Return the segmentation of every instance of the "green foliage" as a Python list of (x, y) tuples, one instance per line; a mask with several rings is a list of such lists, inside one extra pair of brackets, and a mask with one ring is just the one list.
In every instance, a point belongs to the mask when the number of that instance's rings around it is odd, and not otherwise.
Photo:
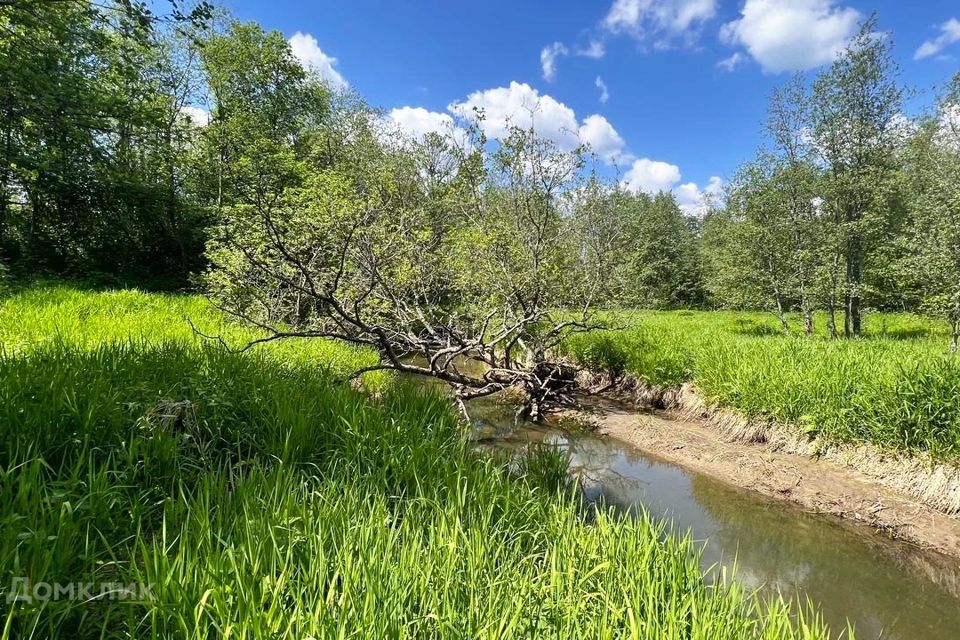
[(581, 239), (581, 249), (590, 257), (582, 268), (597, 270), (604, 275), (598, 302), (653, 308), (673, 308), (703, 304), (704, 297), (698, 251), (698, 222), (683, 213), (672, 195), (665, 192), (652, 196), (643, 192), (631, 193), (621, 188), (603, 184), (594, 177), (584, 190), (574, 209), (575, 231)]
[(576, 345), (575, 352), (578, 363), (593, 371), (606, 373), (613, 380), (619, 379), (626, 371), (629, 359), (628, 353), (619, 337), (614, 337), (605, 333), (589, 339), (572, 339), (571, 344)]
[(625, 202), (618, 213), (627, 219), (625, 261), (627, 265), (626, 286), (621, 300), (623, 304), (653, 308), (672, 308), (697, 305), (702, 302), (701, 276), (696, 246), (696, 223), (683, 214), (672, 195), (662, 192), (653, 197), (641, 192), (633, 195), (623, 195)]
[[(193, 88), (189, 65), (170, 70), (179, 51), (171, 33), (164, 32), (143, 4), (110, 0), (102, 2), (7, 3), (0, 14), (0, 83), (4, 88), (0, 101), (0, 258), (8, 258), (19, 274), (41, 269), (78, 274), (99, 271), (154, 278), (158, 272), (177, 276), (182, 285), (189, 271), (199, 266), (203, 218), (181, 188), (192, 129), (179, 115)], [(206, 3), (197, 3), (197, 12), (167, 16), (169, 31), (190, 32), (194, 18), (205, 16)]]
[(565, 347), (574, 358), (588, 365), (599, 360), (595, 354), (608, 352), (612, 341), (619, 353), (626, 353), (626, 371), (654, 385), (676, 385), (691, 379), (706, 398), (752, 417), (769, 417), (797, 425), (809, 433), (836, 442), (869, 442), (896, 450), (928, 451), (936, 456), (956, 460), (960, 455), (960, 424), (957, 401), (960, 384), (960, 361), (946, 352), (944, 340), (949, 331), (945, 324), (906, 314), (873, 314), (867, 317), (862, 341), (828, 340), (822, 316), (817, 321), (821, 332), (813, 338), (804, 337), (799, 323), (793, 323), (791, 335), (784, 335), (777, 319), (771, 314), (724, 312), (624, 312), (634, 326), (621, 332), (573, 337)]
[(728, 307), (773, 310), (786, 325), (785, 312), (796, 309), (802, 312), (806, 330), (812, 333), (813, 309), (823, 309), (832, 334), (838, 333), (836, 313), (843, 310), (845, 337), (860, 336), (864, 306), (903, 308), (904, 291), (894, 277), (899, 238), (905, 237), (905, 225), (917, 204), (906, 199), (897, 172), (909, 126), (902, 115), (902, 96), (890, 38), (876, 38), (876, 20), (871, 16), (841, 54), (810, 83), (800, 75), (773, 93), (769, 104), (766, 131), (769, 146), (741, 168), (730, 189), (726, 210), (712, 213), (705, 225), (702, 244), (707, 287), (717, 301)]
[(766, 249), (754, 234), (763, 228), (757, 224), (749, 225), (729, 208), (723, 210), (708, 212), (704, 220), (699, 248), (703, 257), (705, 277), (705, 286), (713, 301), (724, 306), (740, 309), (757, 309), (770, 308), (776, 301), (765, 275), (770, 269), (760, 269), (760, 250)]
[(601, 511), (588, 521), (565, 485), (566, 458), (555, 450), (536, 451), (516, 468), (471, 453), (448, 401), (419, 389), (394, 384), (376, 398), (331, 382), (328, 375), (362, 354), (314, 341), (290, 349), (229, 353), (194, 338), (182, 315), (208, 328), (229, 326), (201, 300), (130, 292), (84, 293), (62, 288), (26, 291), (4, 301), (0, 313), (4, 354), (0, 358), (0, 567), (4, 590), (14, 576), (28, 576), (33, 582), (149, 584), (146, 600), (16, 602), (4, 609), (1, 637), (142, 638), (211, 637), (231, 632), (243, 638), (310, 637), (584, 637), (768, 639), (829, 637), (815, 615), (794, 616), (784, 603), (762, 604), (734, 583), (704, 581), (694, 543), (644, 518), (630, 520)]
[(952, 324), (952, 347), (956, 351), (960, 334), (960, 186), (960, 72), (953, 79), (950, 89), (942, 99), (934, 116), (925, 121), (907, 149), (902, 175), (914, 207), (907, 232), (899, 239), (900, 259), (895, 265), (897, 271), (896, 280), (918, 299), (922, 310), (933, 315), (946, 318)]

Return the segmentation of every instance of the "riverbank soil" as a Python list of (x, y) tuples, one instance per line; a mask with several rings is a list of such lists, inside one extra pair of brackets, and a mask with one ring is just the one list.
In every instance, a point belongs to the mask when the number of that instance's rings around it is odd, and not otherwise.
[(710, 424), (690, 419), (674, 411), (643, 412), (609, 399), (593, 396), (582, 399), (583, 410), (577, 416), (590, 423), (597, 433), (618, 439), (647, 453), (734, 486), (754, 491), (776, 499), (795, 503), (810, 511), (832, 515), (850, 522), (868, 526), (884, 535), (909, 542), (960, 559), (960, 519), (949, 516), (915, 499), (883, 486), (852, 469), (827, 459), (772, 450), (763, 444), (748, 444), (726, 441)]

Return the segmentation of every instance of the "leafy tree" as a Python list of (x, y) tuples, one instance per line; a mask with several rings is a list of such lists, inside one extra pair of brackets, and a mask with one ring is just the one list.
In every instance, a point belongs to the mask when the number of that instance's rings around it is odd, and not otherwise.
[(706, 215), (703, 223), (700, 245), (704, 268), (704, 285), (711, 299), (723, 305), (738, 309), (770, 309), (771, 298), (767, 284), (754, 260), (749, 230), (745, 225), (743, 217), (736, 208), (729, 205), (725, 208), (709, 211)]
[(899, 264), (901, 278), (905, 285), (918, 295), (921, 309), (933, 315), (947, 319), (951, 327), (951, 350), (957, 351), (960, 338), (960, 72), (954, 78), (934, 117), (925, 121), (910, 148), (910, 159), (905, 168), (910, 189), (912, 221), (908, 233), (900, 238), (906, 254)]
[(171, 28), (204, 20), (208, 6), (201, 2), (192, 12), (156, 16), (142, 3), (111, 0), (104, 2), (5, 3), (0, 9), (0, 129), (0, 252), (21, 269), (37, 267), (79, 273), (97, 271), (146, 273), (152, 267), (185, 275), (186, 262), (181, 255), (171, 260), (166, 247), (177, 244), (182, 228), (163, 215), (162, 167), (178, 163), (178, 154), (170, 138), (161, 136), (168, 97), (159, 79), (161, 23)]
[[(671, 194), (663, 193), (652, 196), (642, 192), (633, 193), (618, 185), (605, 183), (593, 176), (582, 192), (574, 209), (575, 234), (587, 255), (592, 269), (603, 274), (600, 300), (607, 304), (655, 308), (673, 308), (700, 304), (703, 300), (702, 277), (699, 261), (698, 242), (698, 221), (684, 215)], [(605, 256), (603, 264), (597, 256)]]
[(707, 245), (719, 252), (714, 258), (724, 263), (719, 268), (715, 267), (712, 280), (714, 291), (737, 302), (739, 306), (759, 306), (771, 309), (778, 317), (786, 332), (788, 328), (786, 314), (799, 292), (800, 282), (794, 263), (796, 235), (795, 222), (783, 200), (784, 193), (781, 168), (766, 155), (759, 160), (744, 166), (734, 179), (728, 204), (728, 214), (723, 220), (712, 220), (710, 234), (721, 233), (729, 236), (721, 240), (713, 240)]
[[(605, 256), (587, 254), (574, 231), (573, 201), (582, 186), (583, 150), (562, 151), (530, 130), (514, 127), (492, 146), (474, 129), (472, 139), (462, 146), (430, 137), (421, 143), (396, 138), (376, 114), (355, 103), (340, 103), (316, 118), (297, 119), (301, 130), (284, 137), (287, 147), (273, 151), (291, 167), (283, 180), (269, 179), (268, 197), (241, 198), (237, 205), (223, 206), (223, 220), (209, 253), (213, 268), (207, 280), (221, 306), (267, 330), (269, 340), (293, 336), (336, 338), (371, 347), (382, 355), (378, 368), (436, 377), (452, 385), (461, 401), (515, 387), (525, 391), (527, 412), (536, 418), (565, 398), (573, 380), (569, 367), (551, 360), (553, 350), (568, 334), (593, 328), (590, 309), (601, 273), (577, 267), (587, 260), (608, 260)], [(224, 175), (237, 175), (230, 165), (243, 157), (227, 153)], [(470, 361), (484, 366), (483, 372), (467, 366)], [(279, 97), (263, 96), (268, 105)], [(435, 172), (441, 158), (445, 170)]]
[(767, 137), (771, 144), (771, 153), (760, 160), (769, 162), (773, 200), (770, 204), (778, 210), (784, 236), (781, 249), (789, 255), (789, 284), (786, 289), (791, 297), (796, 300), (804, 320), (804, 331), (808, 336), (814, 332), (814, 309), (820, 304), (827, 306), (831, 333), (835, 333), (833, 317), (834, 304), (830, 295), (833, 280), (828, 276), (834, 272), (827, 267), (830, 251), (831, 221), (824, 215), (820, 193), (822, 176), (810, 141), (809, 128), (811, 103), (809, 93), (802, 77), (798, 75), (782, 87), (776, 90), (771, 97), (766, 125)]
[(889, 304), (894, 277), (890, 267), (896, 260), (896, 238), (902, 234), (907, 217), (897, 175), (907, 122), (901, 115), (902, 94), (895, 78), (890, 39), (876, 34), (876, 20), (871, 18), (832, 65), (818, 75), (810, 91), (799, 75), (772, 94), (766, 125), (768, 147), (741, 168), (732, 186), (727, 212), (712, 214), (704, 228), (703, 251), (709, 289), (719, 300), (739, 306), (757, 306), (774, 310), (787, 330), (786, 312), (796, 307), (802, 312), (806, 334), (813, 334), (814, 308), (826, 309), (829, 334), (837, 336), (836, 309), (844, 308), (844, 335), (855, 336), (861, 334), (863, 305), (868, 293), (880, 304)]
[(755, 160), (742, 166), (731, 185), (726, 214), (712, 214), (704, 232), (704, 251), (708, 256), (708, 285), (715, 296), (738, 307), (770, 309), (777, 315), (784, 329), (788, 331), (787, 312), (797, 305), (803, 313), (805, 333), (813, 333), (813, 310), (819, 301), (831, 304), (824, 278), (830, 223), (823, 214), (818, 195), (820, 172), (813, 158), (808, 131), (809, 99), (802, 78), (798, 76), (773, 93), (769, 104), (766, 131), (770, 149), (761, 151)]
[(329, 93), (320, 82), (310, 78), (292, 54), (283, 35), (276, 31), (266, 32), (258, 24), (233, 22), (227, 33), (213, 35), (203, 43), (201, 54), (202, 63), (213, 104), (209, 126), (204, 131), (215, 168), (214, 196), (216, 208), (238, 205), (269, 207), (271, 201), (288, 185), (302, 179), (306, 167), (302, 164), (309, 144), (309, 136), (316, 131), (327, 108)]
[(671, 308), (697, 304), (702, 300), (701, 277), (694, 221), (683, 215), (672, 194), (662, 192), (652, 197), (644, 193), (623, 195), (624, 214), (627, 219), (627, 263), (629, 287), (623, 301), (635, 306)]
[(844, 333), (848, 336), (860, 336), (862, 328), (862, 304), (864, 296), (864, 273), (879, 241), (875, 230), (886, 227), (891, 211), (888, 188), (895, 165), (895, 152), (900, 139), (902, 91), (896, 81), (897, 69), (892, 57), (892, 40), (876, 31), (876, 18), (871, 16), (863, 25), (845, 50), (828, 69), (820, 74), (814, 84), (811, 114), (812, 131), (819, 156), (826, 169), (823, 192), (826, 209), (832, 215), (839, 237), (833, 242), (841, 252), (845, 269), (844, 300), (845, 314)]

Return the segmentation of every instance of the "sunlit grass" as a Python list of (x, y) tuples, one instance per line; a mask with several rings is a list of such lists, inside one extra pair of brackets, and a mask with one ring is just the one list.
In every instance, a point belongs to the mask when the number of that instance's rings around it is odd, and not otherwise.
[[(236, 321), (218, 310), (204, 296), (149, 293), (130, 289), (99, 292), (82, 291), (66, 285), (28, 289), (0, 300), (0, 345), (9, 355), (31, 350), (41, 345), (61, 342), (70, 346), (89, 349), (107, 344), (150, 345), (175, 343), (197, 348), (223, 340), (230, 348), (239, 349), (263, 334)], [(283, 362), (310, 364), (338, 373), (345, 373), (375, 362), (375, 355), (354, 346), (323, 340), (284, 340), (260, 346), (256, 349)]]
[(655, 385), (676, 385), (690, 379), (709, 400), (735, 408), (748, 416), (767, 416), (793, 423), (808, 433), (836, 441), (868, 441), (893, 448), (930, 451), (939, 456), (960, 457), (960, 359), (949, 353), (947, 325), (909, 314), (873, 314), (867, 317), (864, 337), (856, 340), (829, 340), (825, 334), (825, 318), (817, 318), (819, 334), (811, 339), (801, 335), (799, 318), (792, 318), (793, 334), (784, 336), (774, 316), (754, 313), (680, 311), (676, 312), (620, 312), (613, 316), (628, 328), (616, 332), (573, 338), (568, 347), (573, 356), (602, 370), (608, 361), (622, 362), (625, 370)]
[(764, 605), (734, 583), (705, 581), (694, 544), (643, 518), (633, 520), (603, 512), (589, 518), (562, 479), (567, 459), (553, 451), (542, 451), (515, 466), (471, 452), (448, 400), (395, 381), (373, 397), (332, 380), (370, 355), (332, 343), (289, 343), (237, 354), (195, 337), (183, 317), (238, 342), (248, 339), (247, 330), (227, 322), (199, 298), (125, 292), (87, 293), (58, 288), (24, 292), (0, 305), (0, 330), (6, 351), (0, 363), (0, 592), (21, 575), (36, 583), (149, 584), (149, 598), (137, 602), (108, 599), (17, 602), (6, 605), (0, 624), (3, 639), (40, 638), (677, 638), (827, 638), (821, 621), (782, 604)]

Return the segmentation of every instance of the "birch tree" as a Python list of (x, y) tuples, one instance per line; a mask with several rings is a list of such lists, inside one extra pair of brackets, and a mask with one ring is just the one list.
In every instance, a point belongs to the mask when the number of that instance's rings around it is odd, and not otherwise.
[(874, 250), (876, 238), (872, 231), (881, 226), (889, 210), (884, 187), (895, 168), (895, 152), (899, 139), (897, 126), (902, 115), (902, 92), (896, 80), (897, 68), (892, 57), (892, 42), (887, 35), (876, 32), (876, 19), (871, 17), (832, 65), (818, 76), (813, 88), (812, 131), (819, 156), (826, 170), (824, 185), (825, 206), (833, 217), (839, 236), (835, 241), (841, 249), (844, 266), (844, 334), (849, 337), (861, 335), (865, 268)]

